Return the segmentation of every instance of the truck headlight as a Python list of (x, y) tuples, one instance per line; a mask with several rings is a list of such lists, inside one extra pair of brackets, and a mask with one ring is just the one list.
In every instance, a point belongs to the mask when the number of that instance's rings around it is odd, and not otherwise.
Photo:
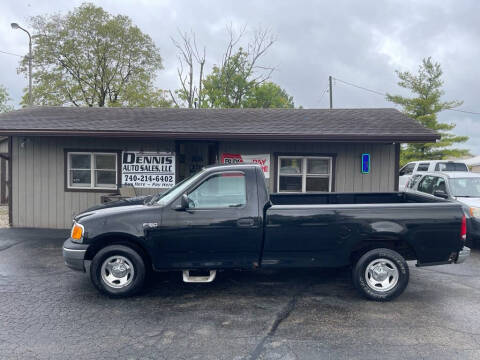
[(470, 215), (471, 217), (480, 218), (480, 208), (474, 207), (470, 207)]
[(75, 222), (72, 228), (71, 233), (71, 237), (72, 241), (76, 242), (81, 243), (83, 242), (84, 230), (84, 226)]

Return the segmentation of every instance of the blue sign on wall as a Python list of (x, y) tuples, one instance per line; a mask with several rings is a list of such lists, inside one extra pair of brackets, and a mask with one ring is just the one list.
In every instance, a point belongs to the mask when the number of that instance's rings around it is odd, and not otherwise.
[(361, 170), (363, 174), (368, 174), (370, 171), (370, 154), (366, 153), (363, 153), (362, 156), (362, 165)]

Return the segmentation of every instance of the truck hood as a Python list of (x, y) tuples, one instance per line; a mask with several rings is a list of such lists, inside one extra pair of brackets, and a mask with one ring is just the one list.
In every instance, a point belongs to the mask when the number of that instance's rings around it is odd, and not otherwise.
[(103, 204), (96, 205), (85, 210), (82, 213), (90, 212), (102, 209), (109, 208), (134, 205), (143, 204), (149, 201), (153, 196), (154, 195), (143, 195), (145, 196), (131, 197), (133, 198), (122, 199), (105, 203)]
[(126, 204), (124, 203), (120, 205), (114, 206), (97, 207), (93, 207), (75, 216), (73, 220), (77, 221), (88, 218), (88, 220), (93, 219), (97, 219), (104, 218), (127, 213), (137, 213), (141, 211), (145, 210), (151, 206), (146, 205), (145, 206), (143, 202), (136, 204)]

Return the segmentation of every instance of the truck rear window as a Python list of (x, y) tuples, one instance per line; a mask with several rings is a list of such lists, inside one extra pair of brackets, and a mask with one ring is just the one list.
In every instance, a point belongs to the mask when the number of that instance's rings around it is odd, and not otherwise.
[(468, 170), (467, 166), (463, 163), (446, 162), (444, 163), (437, 163), (435, 169), (435, 171), (463, 171), (467, 172)]

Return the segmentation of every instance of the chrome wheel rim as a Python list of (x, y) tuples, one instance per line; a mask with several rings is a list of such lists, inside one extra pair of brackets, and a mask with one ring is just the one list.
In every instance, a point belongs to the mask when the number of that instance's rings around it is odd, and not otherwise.
[(125, 257), (120, 255), (116, 255), (108, 258), (103, 262), (101, 269), (101, 273), (102, 279), (106, 285), (112, 288), (118, 289), (123, 288), (129, 285), (132, 281), (135, 273), (133, 265), (131, 261)]
[(367, 265), (365, 272), (365, 279), (368, 286), (372, 289), (376, 291), (382, 292), (386, 292), (392, 289), (397, 285), (399, 278), (399, 272), (397, 267), (392, 261), (383, 258), (379, 258), (372, 261)]

